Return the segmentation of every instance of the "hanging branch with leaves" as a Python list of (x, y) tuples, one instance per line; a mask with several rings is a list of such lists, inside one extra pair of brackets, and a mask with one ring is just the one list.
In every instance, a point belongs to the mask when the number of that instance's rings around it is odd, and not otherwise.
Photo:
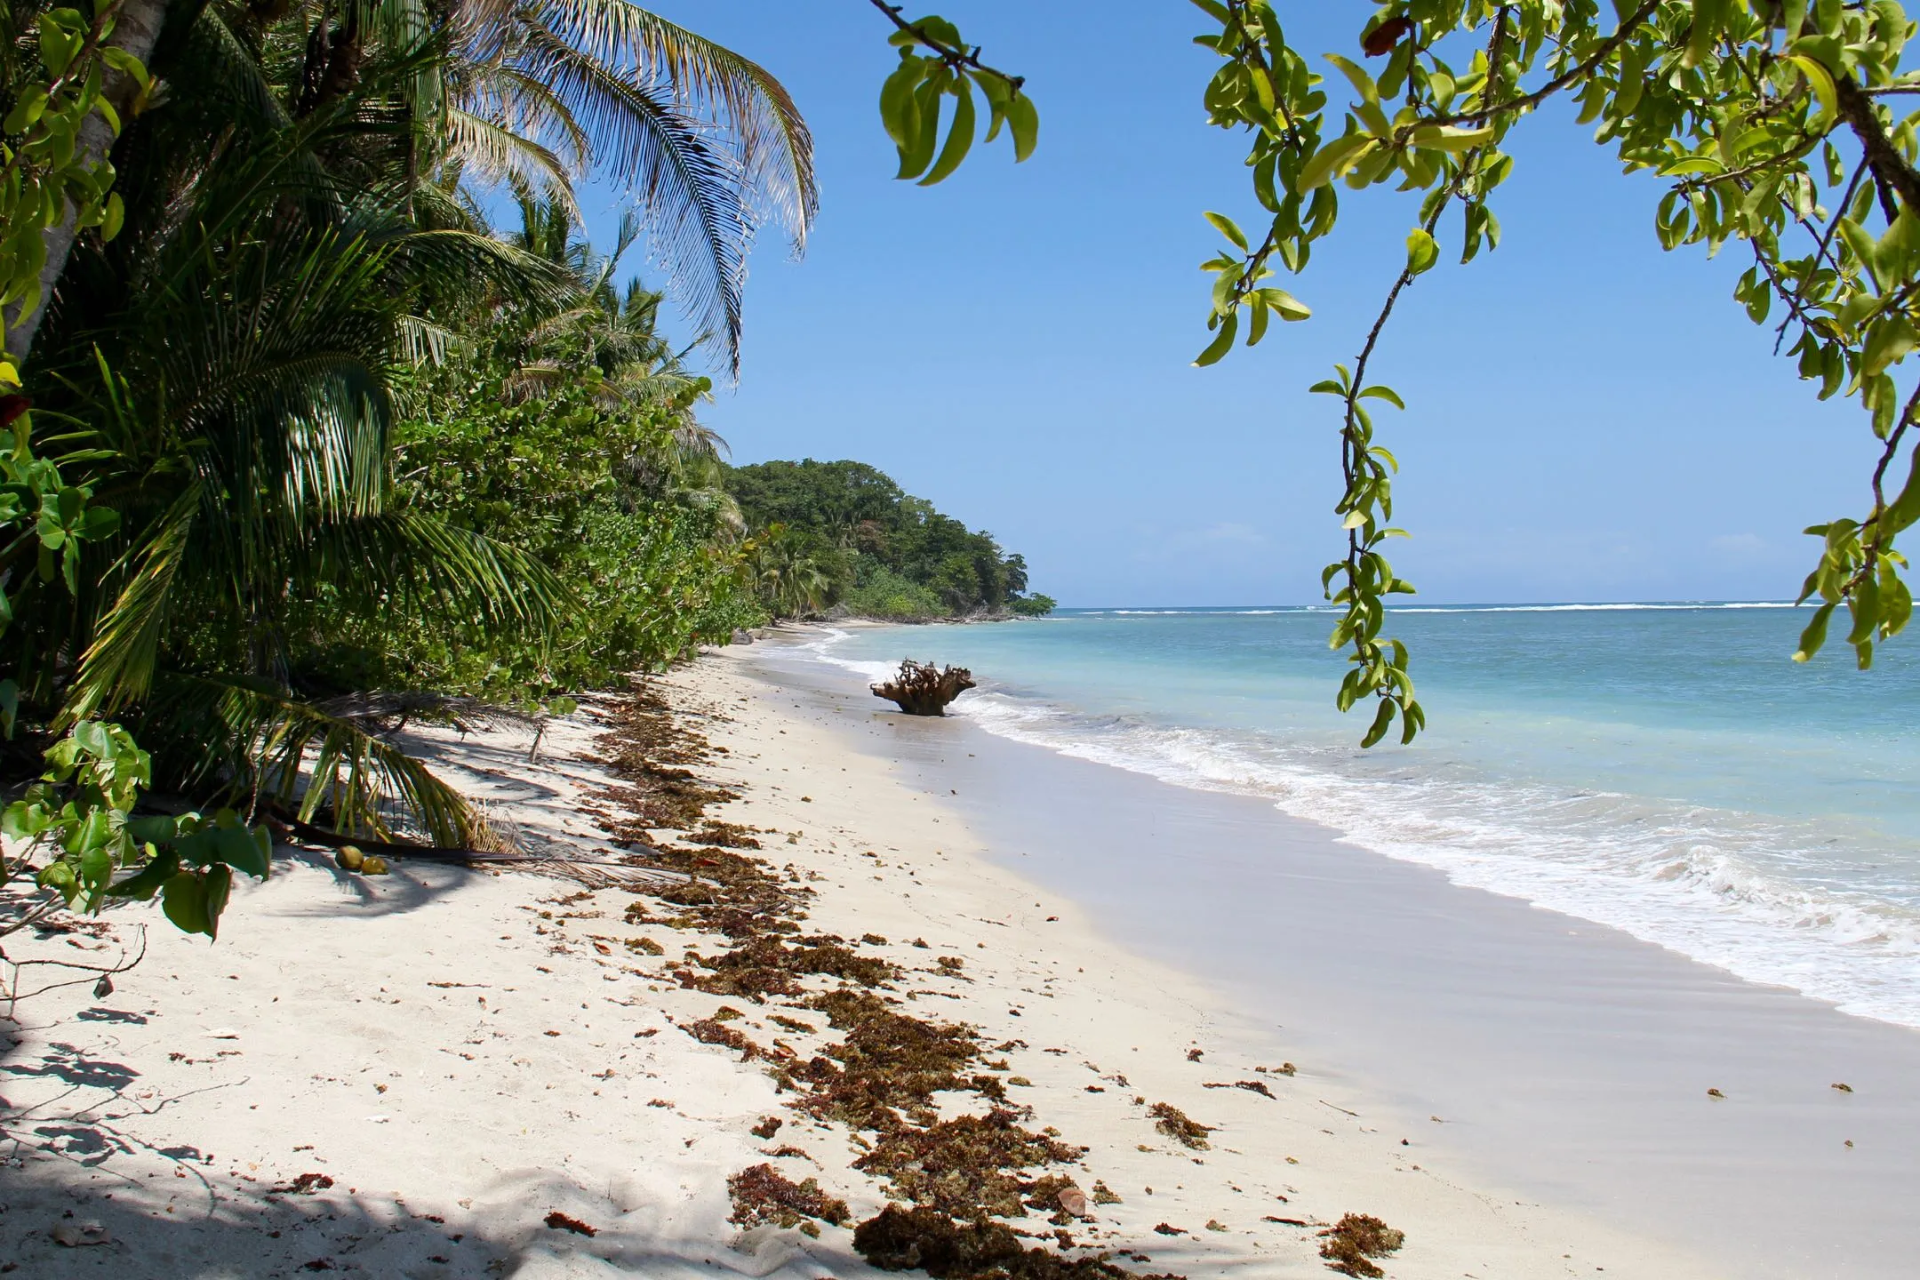
[[(900, 7), (871, 0), (896, 28), (888, 40), (900, 53), (900, 62), (881, 88), (880, 107), (882, 121), (900, 156), (899, 179), (917, 179), (920, 186), (932, 186), (952, 175), (969, 153), (979, 125), (973, 90), (977, 87), (988, 106), (989, 118), (985, 141), (991, 143), (1004, 128), (1010, 135), (1017, 163), (1028, 159), (1038, 143), (1038, 112), (1024, 89), (1024, 80), (983, 63), (980, 48), (966, 44), (953, 24), (935, 15), (907, 22)], [(939, 143), (943, 99), (954, 98), (945, 144)]]
[[(1532, 0), (1395, 0), (1377, 5), (1355, 36), (1363, 59), (1385, 59), (1376, 72), (1336, 52), (1323, 57), (1340, 75), (1326, 79), (1288, 39), (1270, 0), (1192, 0), (1214, 25), (1196, 39), (1223, 59), (1204, 96), (1212, 123), (1248, 134), (1252, 194), (1270, 223), (1257, 242), (1223, 214), (1206, 215), (1230, 246), (1204, 266), (1216, 276), (1202, 366), (1225, 358), (1243, 332), (1250, 347), (1264, 336), (1270, 316), (1304, 320), (1309, 308), (1264, 282), (1279, 267), (1299, 275), (1339, 217), (1339, 185), (1358, 192), (1385, 185), (1424, 193), (1404, 261), (1355, 364), (1312, 388), (1339, 399), (1344, 492), (1336, 507), (1349, 540), (1346, 557), (1327, 566), (1322, 583), (1342, 612), (1331, 638), (1353, 663), (1338, 695), (1343, 711), (1370, 697), (1378, 704), (1363, 745), (1378, 743), (1398, 717), (1404, 743), (1424, 725), (1402, 642), (1381, 638), (1387, 596), (1412, 590), (1378, 551), (1390, 536), (1392, 454), (1374, 443), (1366, 399), (1405, 407), (1389, 386), (1367, 383), (1368, 366), (1398, 297), (1437, 261), (1444, 222), (1457, 226), (1462, 264), (1499, 245), (1501, 227), (1489, 200), (1514, 167), (1504, 139), (1549, 98), (1566, 97), (1631, 172), (1651, 172), (1670, 184), (1653, 217), (1662, 246), (1744, 244), (1755, 259), (1733, 292), (1754, 324), (1783, 308), (1777, 336), (1821, 398), (1856, 398), (1880, 447), (1866, 513), (1810, 527), (1824, 546), (1800, 597), (1821, 599), (1793, 657), (1805, 662), (1822, 647), (1832, 614), (1845, 604), (1858, 665), (1869, 666), (1875, 644), (1901, 631), (1913, 611), (1894, 537), (1920, 518), (1920, 454), (1911, 447), (1920, 386), (1901, 387), (1895, 371), (1920, 343), (1920, 185), (1914, 116), (1890, 109), (1902, 96), (1920, 93), (1920, 77), (1900, 70), (1914, 27), (1895, 0), (1615, 0), (1609, 5)], [(1904, 453), (1909, 472), (1897, 489), (1887, 479)]]

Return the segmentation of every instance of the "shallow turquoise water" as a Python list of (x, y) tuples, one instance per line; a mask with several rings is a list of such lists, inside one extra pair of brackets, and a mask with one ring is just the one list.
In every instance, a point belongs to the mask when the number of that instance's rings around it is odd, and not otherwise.
[(1399, 611), (1389, 630), (1408, 641), (1430, 729), (1413, 747), (1356, 748), (1365, 718), (1339, 716), (1331, 701), (1343, 665), (1324, 645), (1331, 618), (1324, 610), (1069, 611), (1037, 623), (839, 631), (803, 646), (808, 656), (876, 676), (903, 656), (971, 666), (982, 684), (953, 707), (990, 731), (1189, 787), (1261, 794), (1283, 812), (1329, 824), (1359, 846), (1444, 869), (1453, 879), (1619, 928), (1756, 981), (1784, 984), (1862, 1015), (1920, 1026), (1920, 667), (1902, 641), (1885, 648), (1872, 672), (1857, 672), (1843, 649), (1805, 667), (1788, 661), (1802, 617), (1779, 606), (1681, 605), (1430, 608)]

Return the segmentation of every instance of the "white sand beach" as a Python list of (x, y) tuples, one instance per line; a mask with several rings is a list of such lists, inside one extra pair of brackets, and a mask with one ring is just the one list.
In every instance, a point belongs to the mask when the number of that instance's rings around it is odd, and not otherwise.
[[(348, 876), (319, 852), (280, 858), (269, 883), (239, 888), (216, 943), (181, 936), (145, 907), (33, 944), (43, 954), (111, 960), (146, 930), (147, 958), (99, 999), (83, 983), (22, 1001), (0, 1067), (0, 1269), (30, 1276), (257, 1277), (333, 1270), (384, 1276), (775, 1276), (800, 1280), (872, 1274), (844, 1224), (739, 1225), (727, 1180), (759, 1164), (844, 1201), (854, 1224), (886, 1206), (888, 1180), (852, 1168), (876, 1137), (795, 1109), (808, 1089), (776, 1090), (777, 1067), (800, 1071), (836, 1034), (806, 997), (726, 998), (683, 984), (667, 971), (685, 952), (716, 953), (727, 939), (670, 925), (650, 898), (545, 875), (397, 862), (390, 877)], [(982, 1062), (1022, 1124), (1085, 1153), (1020, 1177), (1067, 1176), (1091, 1197), (1083, 1220), (1032, 1207), (1012, 1224), (1071, 1258), (1101, 1254), (1138, 1275), (1326, 1276), (1319, 1232), (1349, 1213), (1374, 1215), (1405, 1234), (1404, 1248), (1378, 1262), (1394, 1278), (1733, 1275), (1616, 1222), (1544, 1205), (1463, 1171), (1352, 1080), (1274, 1058), (1227, 995), (1118, 943), (1071, 900), (1006, 868), (958, 807), (904, 781), (883, 705), (804, 703), (758, 678), (754, 650), (725, 649), (656, 682), (716, 751), (692, 772), (739, 795), (707, 816), (754, 829), (768, 864), (808, 890), (805, 927), (898, 969), (875, 993), (904, 1015), (978, 1028)], [(432, 733), (439, 767), (531, 845), (608, 855), (599, 702), (550, 727), (536, 763), (523, 733)], [(1209, 1128), (1202, 1147), (1181, 1145), (1148, 1114), (1159, 1103)], [(993, 1109), (979, 1092), (940, 1092), (934, 1103), (943, 1120)], [(685, 1033), (695, 1022), (743, 1035), (759, 1057)]]

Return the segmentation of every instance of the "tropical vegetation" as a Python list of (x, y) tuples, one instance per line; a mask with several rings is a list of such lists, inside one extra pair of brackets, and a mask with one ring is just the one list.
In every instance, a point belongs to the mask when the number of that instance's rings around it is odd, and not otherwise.
[[(825, 529), (743, 516), (720, 442), (696, 417), (714, 383), (697, 368), (738, 376), (746, 256), (760, 228), (775, 223), (802, 249), (818, 205), (808, 130), (783, 86), (759, 65), (624, 0), (80, 0), (19, 0), (0, 16), (0, 421), (14, 436), (0, 481), (0, 723), (9, 778), (39, 776), (5, 812), (0, 877), (34, 876), (42, 895), (10, 895), (1, 935), (54, 908), (157, 895), (180, 928), (214, 935), (235, 872), (267, 874), (267, 822), (354, 839), (485, 847), (493, 838), (480, 816), (382, 730), (395, 704), (426, 717), (474, 698), (538, 709), (776, 616), (807, 612), (861, 590), (898, 616), (1035, 605), (1020, 559), (899, 493), (881, 522), (900, 544), (861, 573), (862, 548), (831, 565)], [(630, 203), (614, 243), (599, 251), (582, 235), (578, 188), (589, 179)], [(1030, 151), (1035, 122), (1016, 85), (996, 79), (989, 114)], [(661, 334), (662, 301), (683, 309), (699, 338), (676, 351)], [(141, 798), (153, 786), (203, 806), (159, 814)], [(664, 287), (648, 290), (625, 260), (642, 244)], [(939, 95), (956, 91), (934, 61), (922, 68)]]
[[(777, 220), (800, 245), (817, 208), (808, 134), (784, 89), (759, 66), (622, 0), (418, 3), (414, 0), (96, 0), (84, 10), (25, 0), (0, 15), (0, 127), (5, 136), (0, 268), (14, 452), (8, 471), (6, 714), (15, 776), (48, 751), (46, 778), (7, 813), (7, 834), (41, 850), (39, 883), (76, 905), (160, 887), (177, 922), (212, 933), (229, 869), (261, 870), (257, 832), (221, 805), (356, 836), (475, 846), (489, 837), (479, 816), (340, 695), (397, 686), (529, 701), (672, 656), (759, 614), (744, 578), (742, 531), (715, 485), (717, 447), (691, 413), (709, 385), (657, 336), (658, 296), (614, 278), (619, 256), (642, 237), (672, 296), (699, 325), (701, 358), (730, 374), (737, 369), (745, 256), (761, 223)], [(588, 177), (632, 194), (634, 215), (604, 258), (577, 236), (576, 185)], [(214, 817), (146, 822), (132, 808), (149, 783), (216, 805)], [(183, 875), (203, 886), (193, 903), (172, 883)]]
[(988, 532), (972, 531), (925, 500), (906, 494), (893, 479), (865, 463), (807, 461), (775, 461), (727, 469), (722, 480), (754, 537), (751, 564), (768, 609), (777, 616), (801, 616), (834, 610), (891, 621), (924, 621), (953, 617), (1045, 614), (1055, 606), (1051, 598), (1029, 593), (1025, 558), (1004, 552)]

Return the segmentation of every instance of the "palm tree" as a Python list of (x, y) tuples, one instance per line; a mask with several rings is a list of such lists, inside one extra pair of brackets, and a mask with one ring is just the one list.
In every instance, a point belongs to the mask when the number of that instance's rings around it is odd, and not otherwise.
[[(631, 196), (675, 297), (722, 348), (730, 375), (738, 372), (746, 256), (762, 223), (782, 224), (800, 253), (818, 206), (810, 133), (785, 88), (761, 66), (625, 0), (297, 0), (272, 4), (214, 0), (119, 0), (113, 39), (166, 77), (175, 108), (162, 116), (194, 115), (204, 142), (222, 135), (200, 111), (179, 112), (183, 99), (240, 109), (271, 125), (303, 118), (346, 95), (382, 60), (411, 64), (394, 102), (412, 126), (401, 140), (407, 183), (455, 188), (465, 178), (538, 187), (570, 208), (578, 179), (593, 177)], [(0, 31), (10, 54), (27, 43), (34, 21), (52, 0), (15, 0)], [(57, 295), (73, 240), (70, 227), (49, 238), (42, 305)], [(103, 157), (114, 142), (103, 123), (78, 140), (88, 159)], [(129, 116), (134, 85), (116, 72), (107, 91), (120, 116)], [(31, 346), (41, 321), (38, 309), (21, 327), (18, 350)], [(115, 150), (117, 160), (148, 131), (138, 120)]]

